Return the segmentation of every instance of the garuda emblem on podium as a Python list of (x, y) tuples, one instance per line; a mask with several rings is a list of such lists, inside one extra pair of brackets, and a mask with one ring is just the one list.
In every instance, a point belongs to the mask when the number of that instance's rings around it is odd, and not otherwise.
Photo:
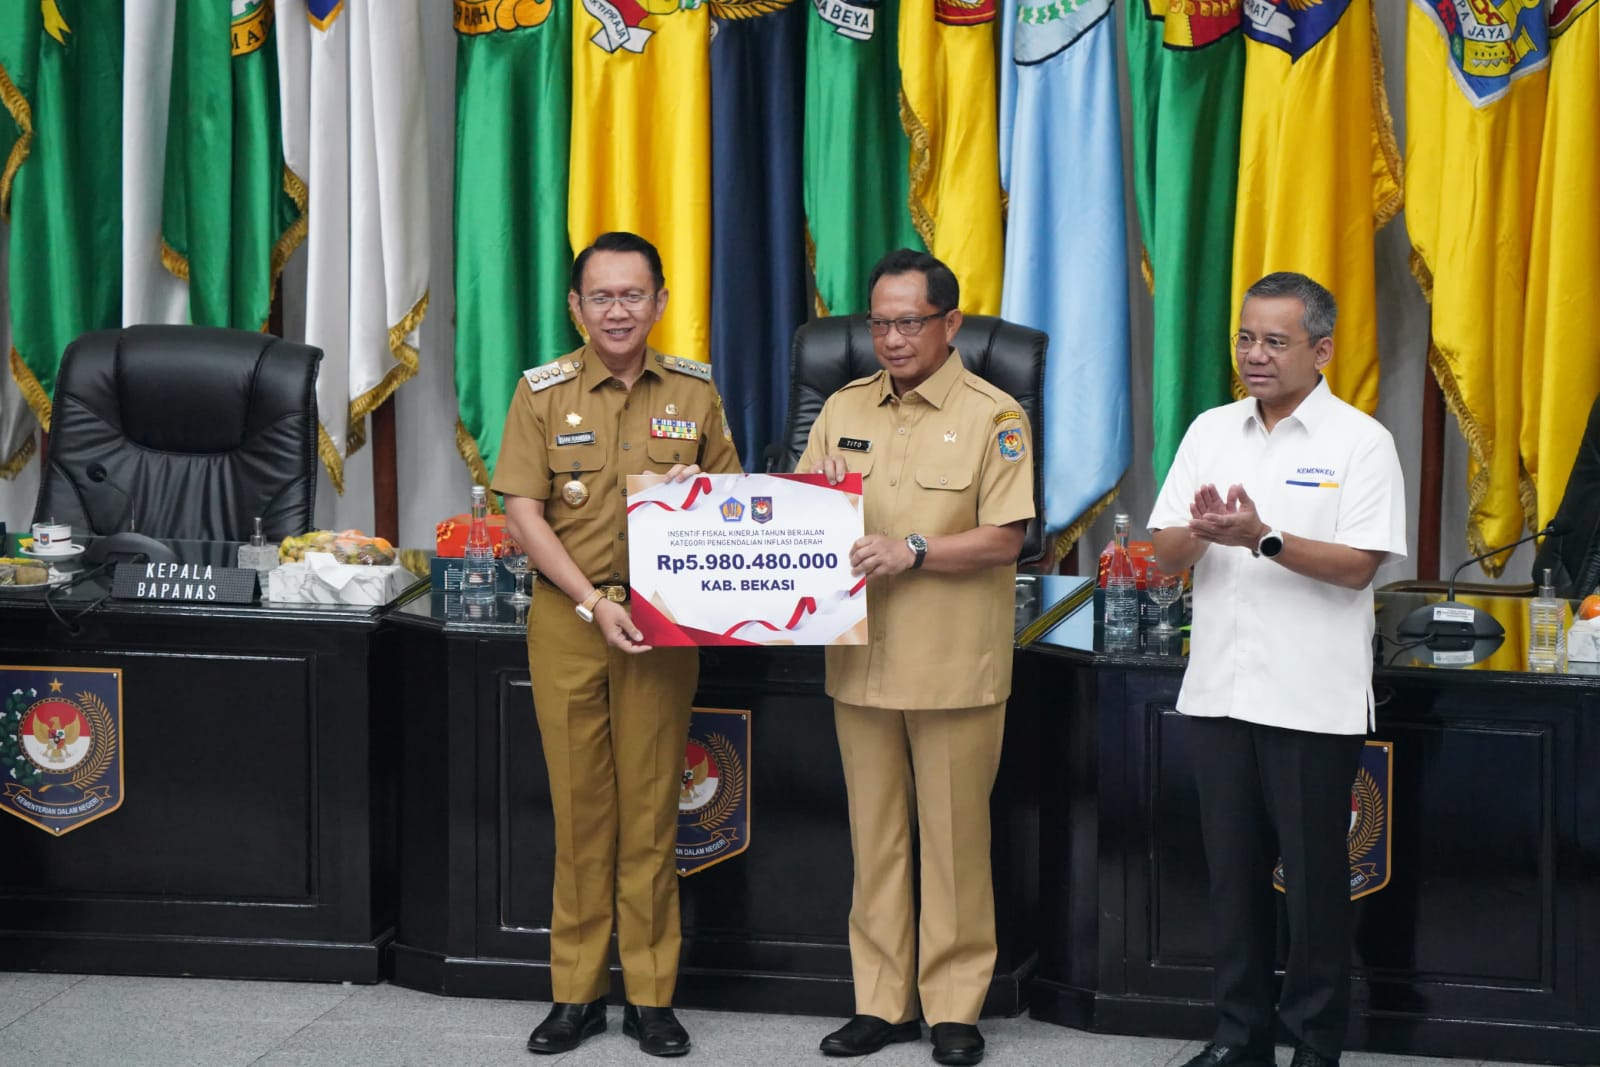
[[(1377, 892), (1389, 883), (1391, 875), (1392, 806), (1390, 802), (1392, 781), (1393, 742), (1367, 740), (1351, 789), (1351, 811), (1347, 842), (1350, 866), (1350, 896), (1352, 900)], [(1272, 872), (1273, 887), (1285, 891), (1285, 873), (1281, 858)]]
[(695, 708), (692, 715), (680, 787), (678, 831), (676, 845), (677, 866), (680, 876), (690, 875), (741, 853), (748, 847), (750, 828), (749, 760), (750, 754), (750, 713), (746, 711)]
[(0, 666), (0, 689), (5, 701), (0, 714), (0, 808), (56, 836), (67, 832), (114, 812), (123, 801), (121, 674), (119, 669)]

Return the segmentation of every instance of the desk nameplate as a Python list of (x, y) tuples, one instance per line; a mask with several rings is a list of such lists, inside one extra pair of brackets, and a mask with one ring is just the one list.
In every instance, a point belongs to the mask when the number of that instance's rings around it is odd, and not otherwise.
[(111, 594), (114, 598), (197, 603), (249, 604), (255, 602), (257, 573), (254, 569), (198, 563), (119, 563), (115, 569)]

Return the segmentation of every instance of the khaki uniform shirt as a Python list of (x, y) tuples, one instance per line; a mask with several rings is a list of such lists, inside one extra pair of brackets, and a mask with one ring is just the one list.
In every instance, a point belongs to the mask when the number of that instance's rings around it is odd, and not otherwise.
[[(1015, 399), (966, 370), (955, 351), (922, 385), (897, 398), (885, 371), (850, 383), (826, 400), (796, 470), (809, 471), (828, 453), (843, 455), (849, 471), (863, 474), (865, 532), (902, 538), (914, 532), (929, 537), (1031, 519), (1034, 515), (1031, 432)], [(964, 574), (938, 574), (917, 569), (867, 583), (869, 643), (827, 648), (827, 692), (836, 699), (861, 706), (906, 709), (975, 707), (1004, 701), (1010, 693), (1014, 628), (1015, 564)]]
[(707, 473), (740, 473), (741, 467), (719, 394), (709, 376), (709, 365), (646, 351), (644, 369), (630, 391), (609, 373), (603, 362), (585, 346), (554, 362), (526, 373), (510, 404), (492, 488), (497, 492), (546, 501), (543, 515), (585, 577), (594, 584), (627, 583), (629, 575), (626, 523), (626, 477), (631, 474), (664, 473), (675, 464), (697, 463)]

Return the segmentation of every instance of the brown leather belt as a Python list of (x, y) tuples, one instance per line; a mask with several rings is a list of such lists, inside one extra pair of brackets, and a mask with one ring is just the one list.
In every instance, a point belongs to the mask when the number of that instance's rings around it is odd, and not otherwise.
[[(627, 603), (630, 598), (630, 591), (627, 585), (615, 583), (608, 584), (598, 584), (594, 587), (601, 591), (604, 598), (617, 603)], [(542, 573), (537, 576), (539, 581), (560, 593), (559, 588)]]

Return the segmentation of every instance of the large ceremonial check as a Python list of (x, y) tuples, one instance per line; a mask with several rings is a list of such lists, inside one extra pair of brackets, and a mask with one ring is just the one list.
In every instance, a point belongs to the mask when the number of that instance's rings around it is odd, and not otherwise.
[(667, 483), (658, 474), (627, 477), (632, 619), (648, 645), (799, 645), (863, 644), (866, 640), (864, 580), (851, 576), (850, 547), (863, 533), (861, 476), (853, 473), (833, 487), (820, 475), (700, 475), (686, 482)]

